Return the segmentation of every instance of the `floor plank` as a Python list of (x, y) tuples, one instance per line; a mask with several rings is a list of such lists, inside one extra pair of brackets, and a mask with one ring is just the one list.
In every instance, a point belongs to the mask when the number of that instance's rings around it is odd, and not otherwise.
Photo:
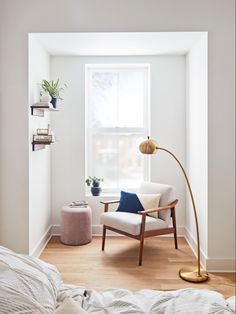
[(94, 237), (92, 242), (83, 246), (68, 246), (61, 243), (59, 237), (52, 237), (48, 244), (42, 253), (40, 258), (45, 261), (55, 265), (61, 273), (63, 281), (66, 283), (84, 286), (88, 289), (95, 289), (99, 291), (112, 287), (129, 289), (133, 291), (143, 289), (172, 290), (186, 288), (192, 288), (209, 289), (217, 291), (228, 297), (236, 294), (235, 287), (235, 273), (211, 273), (210, 278), (207, 282), (198, 284), (189, 283), (179, 278), (178, 271), (181, 267), (188, 265), (196, 265), (196, 260), (192, 252), (184, 238), (179, 238), (179, 248), (177, 251), (174, 247), (173, 239), (166, 237), (158, 237), (145, 239), (143, 266), (137, 267), (139, 242), (135, 240), (124, 237), (108, 237), (106, 241), (106, 247), (104, 252), (101, 251), (101, 237)]

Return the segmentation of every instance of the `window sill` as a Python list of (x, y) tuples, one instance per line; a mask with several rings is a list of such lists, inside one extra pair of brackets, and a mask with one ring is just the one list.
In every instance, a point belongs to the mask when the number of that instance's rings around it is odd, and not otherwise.
[(101, 199), (114, 197), (115, 198), (120, 198), (120, 193), (102, 193), (98, 196), (93, 196), (93, 195), (89, 193), (89, 194), (84, 195), (87, 197), (85, 198), (94, 198)]

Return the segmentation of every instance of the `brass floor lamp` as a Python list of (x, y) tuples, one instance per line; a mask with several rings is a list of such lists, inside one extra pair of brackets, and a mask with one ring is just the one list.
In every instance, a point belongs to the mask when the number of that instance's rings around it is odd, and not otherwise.
[(148, 137), (148, 139), (144, 141), (140, 144), (139, 149), (143, 154), (153, 154), (160, 150), (164, 151), (171, 155), (176, 161), (180, 167), (184, 175), (187, 184), (191, 199), (194, 212), (195, 221), (197, 237), (197, 269), (195, 266), (185, 267), (181, 268), (179, 271), (179, 276), (183, 279), (190, 282), (201, 282), (206, 281), (209, 277), (208, 273), (205, 270), (201, 269), (200, 262), (200, 239), (197, 212), (193, 195), (189, 180), (185, 171), (182, 165), (175, 155), (167, 149), (159, 147), (158, 146), (156, 142)]

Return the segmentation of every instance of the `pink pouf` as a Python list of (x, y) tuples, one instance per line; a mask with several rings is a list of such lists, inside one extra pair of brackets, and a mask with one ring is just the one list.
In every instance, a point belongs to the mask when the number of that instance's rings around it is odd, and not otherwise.
[(61, 242), (68, 245), (82, 245), (91, 242), (92, 238), (91, 214), (91, 207), (76, 207), (64, 206), (61, 210)]

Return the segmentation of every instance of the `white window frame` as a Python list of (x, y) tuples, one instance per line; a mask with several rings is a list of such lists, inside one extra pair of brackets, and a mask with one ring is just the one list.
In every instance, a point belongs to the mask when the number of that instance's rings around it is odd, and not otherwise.
[[(144, 116), (144, 127), (140, 128), (140, 132), (145, 136), (150, 135), (151, 126), (150, 113), (150, 64), (145, 63), (111, 64), (99, 64), (95, 63), (93, 64), (85, 64), (85, 179), (90, 175), (95, 175), (90, 173), (89, 166), (92, 162), (92, 158), (91, 154), (88, 154), (89, 149), (88, 146), (88, 108), (89, 104), (88, 101), (89, 97), (88, 92), (88, 88), (89, 78), (90, 72), (98, 70), (105, 71), (113, 70), (118, 69), (118, 70), (132, 68), (144, 68), (147, 72), (147, 100), (145, 105)], [(126, 132), (137, 134), (138, 128), (123, 128), (119, 127), (115, 128), (113, 127), (111, 128), (102, 128), (102, 130), (111, 132), (124, 134)], [(144, 180), (149, 182), (150, 178), (150, 156), (145, 156), (148, 157), (144, 159)], [(115, 195), (119, 193), (121, 189), (127, 189), (126, 187), (112, 188), (102, 188), (102, 193)], [(87, 188), (86, 195), (90, 195), (90, 190), (91, 189)], [(135, 191), (135, 188), (128, 188), (129, 191)]]

